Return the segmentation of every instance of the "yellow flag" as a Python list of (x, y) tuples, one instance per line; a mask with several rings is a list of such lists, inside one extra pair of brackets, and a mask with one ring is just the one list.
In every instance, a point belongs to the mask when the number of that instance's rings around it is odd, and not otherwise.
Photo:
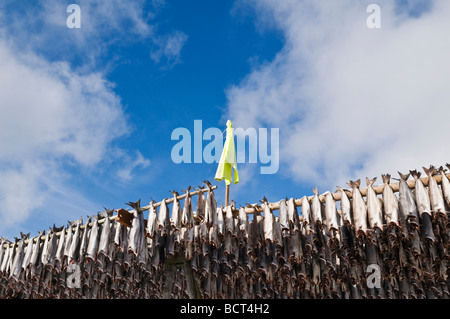
[(234, 168), (234, 182), (235, 184), (239, 183), (239, 179), (236, 160), (236, 155), (233, 132), (232, 123), (229, 119), (226, 124), (227, 126), (227, 133), (225, 142), (223, 150), (217, 171), (216, 170), (215, 180), (222, 181), (222, 179), (225, 179), (226, 186), (230, 184), (232, 180), (232, 168)]

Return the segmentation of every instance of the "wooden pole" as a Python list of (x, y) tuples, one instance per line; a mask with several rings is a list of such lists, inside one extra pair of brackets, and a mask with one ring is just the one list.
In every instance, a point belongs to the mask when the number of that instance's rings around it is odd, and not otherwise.
[(228, 206), (229, 204), (229, 189), (230, 185), (226, 185), (225, 200), (225, 206)]

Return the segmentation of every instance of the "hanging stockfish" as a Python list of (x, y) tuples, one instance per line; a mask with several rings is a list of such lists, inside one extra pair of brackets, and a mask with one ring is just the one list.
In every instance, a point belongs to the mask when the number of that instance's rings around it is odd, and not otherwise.
[(289, 223), (291, 230), (291, 231), (298, 232), (299, 230), (299, 217), (296, 205), (295, 206), (294, 198), (289, 198), (291, 199), (287, 200), (287, 210)]
[(349, 199), (347, 195), (348, 190), (344, 189), (339, 186), (337, 186), (337, 188), (341, 196), (340, 205), (342, 217), (343, 220), (345, 225), (352, 225), (351, 208), (351, 204)]
[(400, 226), (398, 218), (399, 218), (399, 211), (398, 200), (393, 191), (392, 187), (389, 185), (391, 176), (388, 174), (386, 174), (381, 176), (384, 184), (383, 191), (382, 195), (385, 215), (387, 224), (390, 225)]
[[(27, 246), (25, 250), (24, 257), (21, 267), (22, 267), (22, 271), (25, 272), (27, 269), (30, 262), (33, 250), (34, 241), (36, 238), (37, 237), (32, 237), (28, 242)], [(3, 242), (1, 243), (0, 252), (0, 266), (1, 264), (1, 258), (3, 247)]]
[(184, 201), (184, 205), (182, 215), (181, 222), (182, 226), (189, 228), (192, 228), (194, 223), (193, 210), (192, 203), (192, 199), (189, 192), (191, 190), (191, 186), (189, 186), (185, 192), (186, 192), (186, 197)]
[(436, 214), (446, 217), (446, 211), (445, 204), (442, 192), (433, 176), (438, 172), (434, 166), (430, 166), (429, 170), (428, 168), (422, 167), (429, 179), (428, 189), (431, 207), (431, 211)]
[(240, 207), (239, 212), (239, 229), (243, 236), (242, 238), (247, 238), (248, 234), (247, 232), (248, 226), (248, 216), (246, 212), (244, 207)]
[(199, 192), (197, 196), (196, 211), (196, 216), (201, 220), (203, 220), (205, 217), (205, 201), (204, 192), (202, 191), (205, 187), (200, 186), (199, 185), (197, 189)]
[(377, 228), (382, 231), (383, 229), (383, 225), (382, 206), (380, 200), (377, 196), (373, 188), (373, 185), (377, 178), (376, 177), (371, 180), (366, 177), (367, 189), (367, 207), (369, 223), (370, 227), (374, 230)]
[(235, 236), (234, 224), (234, 220), (232, 206), (231, 207), (230, 205), (225, 208), (225, 232), (231, 235)]
[(169, 233), (170, 229), (170, 224), (169, 209), (168, 207), (165, 199), (163, 199), (161, 203), (159, 212), (158, 221), (158, 226), (161, 231), (161, 236), (165, 236)]
[(264, 197), (262, 203), (263, 201), (264, 209), (264, 221), (263, 226), (264, 238), (266, 241), (270, 241), (273, 242), (274, 238), (274, 216), (272, 211), (269, 206), (269, 204), (266, 198)]
[(286, 202), (283, 198), (279, 203), (279, 222), (283, 236), (288, 236), (289, 234), (290, 227), (289, 226), (289, 222), (288, 209), (286, 203)]
[[(442, 189), (444, 198), (448, 208), (449, 206), (450, 208), (450, 182), (448, 178), (445, 173), (446, 171), (446, 169), (442, 166), (440, 166), (439, 171), (441, 174), (442, 179), (441, 182)], [(450, 164), (447, 164), (447, 166), (450, 170)]]
[(101, 215), (103, 215), (104, 221), (101, 232), (99, 241), (98, 254), (98, 260), (100, 268), (104, 271), (105, 263), (105, 258), (110, 258), (110, 248), (111, 226), (111, 222), (110, 218), (115, 210), (111, 209), (105, 209), (105, 213)]
[(180, 204), (177, 198), (179, 195), (176, 191), (172, 191), (173, 198), (172, 211), (170, 222), (173, 231), (174, 230), (179, 231), (179, 230), (181, 226), (181, 216), (182, 212)]
[(223, 207), (217, 207), (216, 210), (216, 215), (217, 217), (215, 218), (216, 222), (217, 223), (212, 225), (214, 226), (217, 225), (217, 232), (220, 239), (224, 234), (225, 230), (225, 222), (223, 214)]
[(352, 206), (349, 199), (347, 195), (348, 190), (337, 186), (337, 188), (341, 196), (340, 206), (341, 210), (341, 214), (343, 222), (340, 227), (340, 256), (342, 267), (344, 267), (344, 273), (349, 266), (348, 262), (351, 255), (351, 250), (352, 244), (354, 240), (353, 236), (354, 230), (352, 222), (351, 211)]
[(322, 229), (322, 225), (323, 221), (322, 220), (322, 205), (320, 201), (319, 196), (318, 188), (314, 188), (316, 189), (312, 189), (314, 193), (314, 194), (311, 205), (312, 218), (312, 222), (320, 229)]
[(141, 245), (143, 245), (143, 240), (145, 231), (144, 226), (145, 228), (144, 222), (143, 213), (140, 207), (140, 199), (136, 202), (130, 202), (126, 204), (133, 208), (132, 212), (133, 214), (133, 218), (132, 223), (129, 234), (128, 247), (127, 252), (132, 253), (137, 256), (140, 251)]
[(55, 268), (57, 272), (58, 272), (60, 268), (62, 268), (64, 260), (64, 251), (66, 234), (66, 230), (71, 227), (70, 224), (66, 227), (66, 228), (62, 230), (60, 234), (57, 248), (55, 256)]
[(50, 232), (47, 233), (47, 237), (51, 236), (50, 237), (50, 238), (47, 242), (47, 246), (42, 255), (42, 262), (44, 265), (48, 265), (49, 267), (54, 268), (55, 257), (57, 248), (57, 238), (56, 233), (62, 231), (63, 227), (59, 227), (59, 228), (54, 225)]
[(89, 243), (89, 239), (88, 235), (89, 231), (88, 225), (89, 225), (91, 221), (91, 217), (89, 216), (88, 218), (82, 234), (81, 239), (79, 250), (79, 262), (81, 263), (85, 261), (85, 257), (87, 253), (88, 243)]
[[(68, 258), (68, 262), (69, 264), (73, 264), (75, 262), (79, 259), (79, 250), (81, 242), (80, 240), (81, 226), (82, 222), (82, 218), (81, 216), (79, 220), (75, 221), (76, 225), (74, 234), (72, 238), (71, 244), (69, 249)], [(72, 230), (70, 227), (69, 231), (72, 232)], [(107, 221), (105, 221), (106, 225)], [(110, 242), (108, 239), (108, 243)], [(112, 215), (112, 210), (111, 213)]]
[(334, 231), (338, 231), (339, 229), (337, 217), (338, 216), (337, 212), (336, 203), (334, 198), (332, 194), (328, 191), (322, 195), (325, 195), (325, 210), (326, 222), (327, 228), (330, 233), (334, 230)]
[(305, 247), (307, 252), (313, 251), (312, 250), (312, 243), (313, 239), (312, 237), (313, 229), (314, 224), (311, 224), (311, 208), (308, 200), (306, 196), (304, 196), (301, 200), (301, 205), (302, 209), (301, 213), (303, 218), (303, 227), (301, 228), (303, 237), (305, 238)]
[(415, 185), (415, 197), (420, 218), (424, 214), (426, 214), (431, 215), (431, 206), (429, 197), (427, 191), (420, 178), (421, 174), (421, 173), (416, 170), (410, 170), (410, 174), (412, 175), (416, 182)]
[(94, 263), (97, 259), (99, 241), (100, 231), (100, 227), (98, 223), (99, 217), (100, 217), (98, 214), (93, 216), (93, 224), (90, 232), (88, 246), (87, 245), (86, 258), (90, 261), (94, 261)]
[(18, 280), (19, 275), (21, 270), (21, 266), (23, 261), (24, 255), (24, 250), (25, 240), (29, 239), (30, 233), (26, 234), (21, 233), (21, 239), (18, 244), (17, 247), (17, 251), (14, 257), (14, 260), (12, 266), (11, 272), (9, 277)]
[(31, 266), (30, 274), (31, 278), (35, 278), (37, 271), (39, 268), (38, 263), (39, 265), (41, 250), (41, 246), (44, 247), (44, 246), (41, 242), (40, 238), (42, 237), (45, 232), (46, 231), (42, 230), (37, 237), (36, 241), (33, 246), (33, 250), (32, 255), (30, 261), (30, 268)]
[[(70, 249), (73, 237), (73, 227), (75, 223), (75, 221), (71, 222), (68, 222), (69, 224), (67, 228), (67, 234), (65, 239), (64, 248), (64, 257), (67, 257), (67, 260), (69, 261), (68, 257), (70, 253)], [(68, 261), (67, 263), (68, 265)]]
[(155, 238), (157, 233), (158, 227), (158, 218), (157, 214), (156, 209), (153, 204), (154, 204), (153, 200), (150, 204), (148, 219), (146, 228), (146, 232), (147, 236), (153, 239)]
[(417, 205), (418, 212), (420, 217), (422, 221), (422, 228), (421, 232), (425, 238), (431, 242), (435, 242), (435, 236), (433, 232), (432, 225), (431, 205), (429, 196), (427, 191), (420, 178), (421, 173), (416, 170), (410, 170), (411, 175), (412, 175), (416, 182), (415, 185), (415, 197)]
[(399, 182), (400, 183), (399, 188), (399, 216), (400, 224), (403, 230), (407, 232), (407, 227), (408, 225), (416, 230), (419, 226), (419, 216), (414, 196), (412, 192), (407, 183), (410, 173), (404, 174), (398, 172), (400, 177)]
[(204, 181), (204, 182), (207, 186), (208, 190), (208, 194), (207, 198), (205, 202), (205, 207), (204, 211), (205, 215), (205, 221), (208, 228), (214, 226), (212, 225), (217, 225), (217, 203), (215, 199), (213, 190), (211, 189), (211, 185), (208, 181)]
[(363, 199), (359, 188), (360, 186), (360, 178), (356, 181), (351, 181), (347, 184), (352, 188), (352, 207), (354, 222), (355, 230), (358, 236), (362, 234), (366, 234), (367, 230), (367, 208), (365, 203)]
[(307, 197), (305, 196), (303, 196), (301, 200), (301, 205), (302, 209), (301, 213), (303, 222), (303, 224), (308, 225), (312, 225), (311, 219), (312, 220), (311, 212), (311, 208)]

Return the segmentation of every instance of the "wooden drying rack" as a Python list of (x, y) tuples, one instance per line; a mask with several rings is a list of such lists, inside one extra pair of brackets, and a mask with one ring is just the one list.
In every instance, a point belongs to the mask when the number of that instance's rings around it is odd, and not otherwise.
[[(133, 214), (122, 208), (117, 210), (117, 215), (110, 217), (110, 220), (118, 222), (128, 227), (131, 227), (131, 223), (133, 216)], [(255, 204), (250, 207), (245, 207), (245, 212), (248, 214), (260, 213), (264, 208), (264, 204)], [(197, 195), (201, 192), (208, 192), (208, 187), (202, 189), (175, 197), (179, 201), (189, 196), (193, 196)], [(162, 201), (139, 208), (142, 211), (150, 210), (151, 206), (158, 207), (162, 204)], [(384, 188), (384, 184), (380, 185), (372, 186), (376, 194), (382, 194)], [(280, 202), (273, 203), (269, 203), (269, 208), (272, 210), (279, 210)], [(400, 183), (389, 183), (394, 192), (398, 192)], [(341, 192), (339, 191), (331, 194), (337, 202), (341, 199)], [(407, 181), (409, 188), (414, 189), (415, 187), (416, 179)], [(429, 178), (427, 177), (420, 178), (425, 187), (429, 185)], [(438, 174), (433, 177), (439, 185), (442, 180), (442, 175)], [(302, 198), (293, 200), (296, 207), (300, 207), (302, 202)], [(361, 195), (366, 197), (368, 188), (360, 188)], [(43, 235), (38, 238), (36, 236), (33, 241), (40, 240), (45, 240), (47, 235)], [(81, 225), (79, 229), (83, 229), (86, 227), (92, 227), (93, 222), (85, 225)], [(168, 204), (174, 202), (174, 197), (172, 197), (164, 200)], [(345, 190), (349, 199), (352, 199), (351, 191)], [(104, 223), (106, 218), (98, 219), (99, 224)], [(312, 202), (313, 196), (307, 196), (308, 202)], [(65, 229), (56, 233), (56, 236), (60, 236), (62, 232), (67, 230)], [(213, 186), (209, 189), (214, 190), (218, 188), (217, 186)], [(319, 199), (323, 201), (322, 195), (319, 195)], [(450, 173), (445, 175), (450, 179)], [(25, 244), (28, 244), (29, 240), (25, 240)]]

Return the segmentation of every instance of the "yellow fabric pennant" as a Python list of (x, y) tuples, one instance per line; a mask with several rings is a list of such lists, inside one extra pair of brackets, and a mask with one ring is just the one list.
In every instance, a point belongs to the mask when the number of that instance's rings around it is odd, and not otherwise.
[(227, 185), (231, 184), (232, 178), (232, 170), (234, 167), (234, 182), (235, 184), (239, 183), (239, 179), (237, 166), (236, 155), (233, 132), (232, 123), (229, 119), (226, 124), (227, 126), (227, 133), (225, 142), (223, 150), (217, 171), (216, 170), (215, 180), (221, 181), (225, 179), (226, 186)]

